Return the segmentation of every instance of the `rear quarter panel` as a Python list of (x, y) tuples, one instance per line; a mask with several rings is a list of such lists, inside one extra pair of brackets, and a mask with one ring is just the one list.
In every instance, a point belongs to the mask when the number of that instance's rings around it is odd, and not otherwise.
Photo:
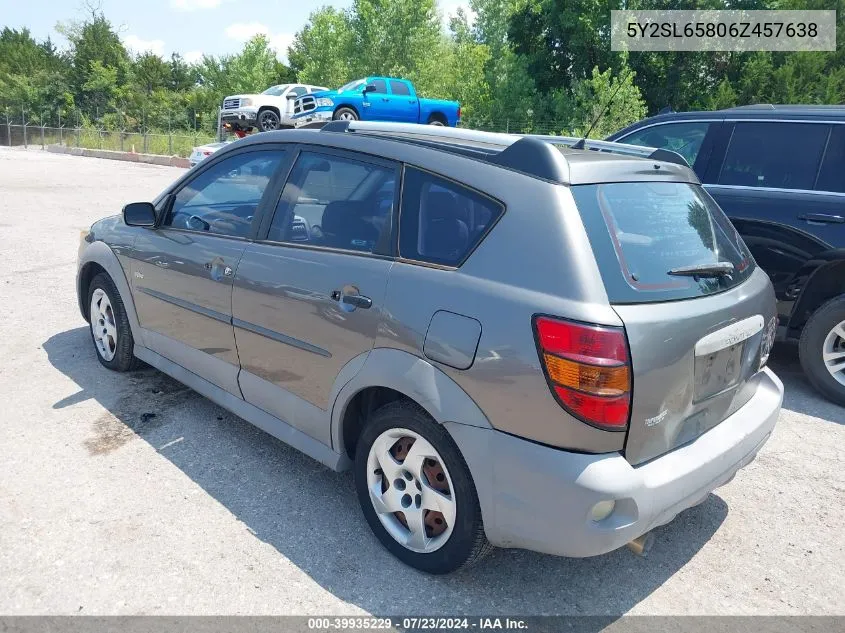
[(458, 112), (459, 106), (458, 102), (452, 101), (422, 98), (418, 98), (420, 111), (420, 115), (419, 122), (424, 124), (427, 123), (433, 114), (442, 114), (446, 119), (448, 125), (452, 127), (456, 126), (458, 122)]

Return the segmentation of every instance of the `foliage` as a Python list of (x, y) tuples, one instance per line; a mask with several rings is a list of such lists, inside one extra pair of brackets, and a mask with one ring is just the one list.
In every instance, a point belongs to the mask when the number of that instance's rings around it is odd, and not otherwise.
[(845, 103), (845, 44), (840, 36), (836, 51), (819, 53), (743, 53), (611, 52), (609, 38), (610, 9), (661, 9), (739, 8), (750, 9), (837, 9), (839, 31), (845, 30), (845, 0), (468, 0), (470, 13), (459, 10), (444, 23), (435, 0), (353, 0), (345, 10), (327, 6), (313, 12), (288, 49), (289, 68), (280, 62), (265, 36), (255, 36), (236, 54), (206, 57), (191, 65), (175, 52), (168, 60), (148, 52), (127, 52), (118, 33), (99, 8), (89, 6), (81, 21), (60, 23), (56, 28), (68, 38), (70, 48), (59, 52), (50, 40), (36, 41), (27, 29), (3, 28), (0, 32), (0, 107), (8, 116), (55, 125), (70, 120), (102, 130), (184, 130), (211, 135), (215, 130), (219, 105), (226, 95), (260, 91), (274, 84), (297, 81), (335, 88), (354, 78), (378, 74), (403, 76), (414, 81), (422, 95), (461, 101), (464, 125), (495, 130), (581, 134), (602, 114), (590, 136), (600, 137), (669, 105), (676, 110), (724, 108), (751, 103)]

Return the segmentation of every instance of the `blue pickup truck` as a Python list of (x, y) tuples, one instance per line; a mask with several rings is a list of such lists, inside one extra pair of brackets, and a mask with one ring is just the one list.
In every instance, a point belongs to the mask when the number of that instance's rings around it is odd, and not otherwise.
[(460, 122), (461, 110), (458, 102), (423, 98), (418, 96), (412, 82), (403, 79), (375, 76), (354, 80), (334, 91), (324, 91), (298, 97), (294, 103), (292, 119), (296, 127), (319, 121), (346, 120), (382, 121), (429, 124), (454, 127)]

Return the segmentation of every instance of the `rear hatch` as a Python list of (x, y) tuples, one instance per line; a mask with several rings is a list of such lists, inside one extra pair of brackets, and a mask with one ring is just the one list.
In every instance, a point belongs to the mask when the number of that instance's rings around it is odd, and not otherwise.
[(610, 301), (626, 327), (633, 373), (633, 397), (624, 453), (629, 462), (637, 465), (695, 439), (747, 403), (757, 387), (754, 378), (767, 356), (775, 326), (775, 300), (768, 278), (755, 264), (743, 241), (711, 197), (697, 184), (673, 182), (622, 182), (571, 186), (572, 191), (589, 236)]

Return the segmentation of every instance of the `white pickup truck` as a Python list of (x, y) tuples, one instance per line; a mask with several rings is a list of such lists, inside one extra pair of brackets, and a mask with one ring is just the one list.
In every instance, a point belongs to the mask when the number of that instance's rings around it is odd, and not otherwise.
[(279, 129), (286, 127), (293, 127), (293, 123), (290, 118), (293, 113), (293, 103), (296, 98), (304, 95), (327, 90), (325, 87), (299, 84), (282, 84), (271, 87), (259, 94), (245, 94), (228, 96), (223, 99), (221, 117), (222, 124), (233, 131), (242, 130), (247, 131), (254, 127), (259, 131), (267, 131)]

